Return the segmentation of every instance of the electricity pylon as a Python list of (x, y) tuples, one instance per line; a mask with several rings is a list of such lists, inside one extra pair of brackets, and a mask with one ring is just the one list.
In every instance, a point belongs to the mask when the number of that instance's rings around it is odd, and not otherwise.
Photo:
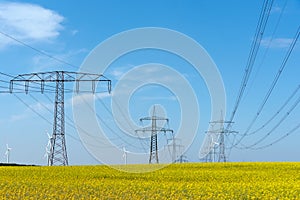
[(141, 129), (135, 130), (136, 134), (138, 132), (150, 132), (151, 134), (150, 143), (150, 147), (149, 164), (154, 163), (159, 163), (158, 152), (157, 138), (157, 134), (161, 132), (165, 132), (163, 133), (169, 132), (173, 133), (173, 130), (171, 129), (167, 129), (162, 127), (158, 127), (157, 125), (157, 121), (166, 121), (168, 124), (169, 119), (167, 118), (160, 117), (156, 116), (155, 110), (155, 106), (153, 107), (152, 116), (148, 117), (141, 118), (140, 120), (141, 122), (146, 121), (151, 121), (151, 127), (146, 127)]
[(175, 163), (185, 163), (189, 162), (187, 156), (183, 155), (182, 155), (177, 159), (176, 158)]
[[(215, 121), (210, 122), (211, 128), (210, 130), (206, 132), (207, 134), (216, 135), (217, 141), (213, 141), (213, 138), (215, 137), (210, 137), (212, 138), (211, 143), (211, 150), (204, 160), (207, 162), (215, 162), (216, 160), (215, 156), (216, 157), (217, 155), (217, 161), (220, 162), (226, 162), (227, 160), (225, 150), (226, 149), (225, 144), (225, 136), (226, 136), (233, 133), (237, 133), (236, 131), (232, 131), (224, 128), (225, 127), (230, 127), (230, 124), (234, 123), (231, 121), (226, 121), (221, 118), (221, 120)], [(218, 125), (219, 125), (217, 129), (214, 128)], [(216, 151), (217, 149), (218, 146), (218, 152)], [(227, 124), (226, 126), (223, 124)]]
[(84, 73), (78, 72), (56, 71), (51, 72), (46, 72), (25, 74), (19, 75), (14, 78), (10, 81), (10, 93), (13, 93), (13, 87), (15, 82), (24, 82), (25, 89), (25, 93), (28, 94), (30, 86), (29, 84), (32, 83), (39, 84), (41, 93), (50, 91), (49, 89), (45, 89), (45, 86), (51, 86), (44, 84), (47, 82), (56, 84), (54, 88), (55, 90), (54, 115), (53, 131), (51, 143), (50, 153), (48, 159), (48, 165), (64, 165), (62, 166), (68, 165), (68, 160), (66, 148), (65, 133), (65, 115), (64, 104), (65, 82), (76, 82), (76, 93), (80, 92), (79, 87), (80, 82), (92, 82), (91, 92), (95, 93), (95, 83), (104, 81), (107, 82), (108, 92), (112, 91), (111, 90), (111, 81), (104, 76), (99, 74)]
[(184, 146), (182, 145), (181, 144), (181, 140), (176, 138), (175, 138), (174, 134), (172, 134), (172, 138), (171, 139), (167, 139), (167, 145), (166, 145), (170, 154), (171, 158), (173, 163), (177, 162), (177, 160), (178, 160), (180, 156), (182, 156)]

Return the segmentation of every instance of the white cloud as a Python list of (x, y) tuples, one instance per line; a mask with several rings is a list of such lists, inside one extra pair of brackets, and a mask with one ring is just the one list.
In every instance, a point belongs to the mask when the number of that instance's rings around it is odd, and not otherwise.
[(116, 67), (109, 72), (110, 77), (111, 76), (116, 80), (120, 80), (123, 75), (130, 70), (134, 68), (134, 65), (128, 64), (128, 65), (117, 67)]
[(94, 95), (99, 99), (108, 98), (106, 97), (111, 97), (112, 95), (113, 94), (106, 92), (102, 92), (104, 93), (98, 93)]
[(77, 105), (86, 104), (92, 102), (93, 104), (95, 100), (96, 102), (96, 99), (103, 99), (108, 97), (112, 97), (110, 96), (113, 95), (106, 92), (102, 92), (104, 93), (95, 93), (97, 94), (89, 93), (83, 93), (75, 96), (68, 100), (74, 105), (72, 106)]
[(271, 41), (271, 38), (264, 38), (263, 40), (262, 38), (261, 44), (263, 47), (278, 48), (284, 48), (289, 47), (293, 40), (294, 39), (288, 38), (276, 38)]
[[(155, 77), (158, 73), (160, 78), (159, 78), (162, 82), (166, 82), (173, 83), (179, 80), (177, 79), (179, 78), (171, 76), (167, 73), (164, 72), (166, 72), (166, 68), (161, 66), (157, 66), (157, 64), (153, 63), (155, 64), (151, 67), (140, 67), (143, 65), (134, 66), (136, 65), (129, 64), (124, 66), (116, 67), (109, 72), (109, 77), (111, 77), (115, 80), (130, 81), (137, 81), (137, 77), (133, 75), (131, 76), (127, 76), (121, 77), (124, 75), (126, 75), (126, 73), (130, 73), (130, 70), (137, 70), (139, 71), (134, 73), (136, 76), (137, 72), (139, 74), (138, 79), (138, 81), (143, 80), (150, 80), (157, 77)], [(188, 78), (189, 74), (180, 74), (183, 76), (187, 78)]]
[(171, 101), (177, 101), (179, 100), (175, 97), (177, 96), (144, 96), (140, 98), (142, 99), (140, 100), (147, 101), (158, 101), (162, 100)]
[(38, 102), (35, 104), (31, 105), (31, 108), (36, 111), (40, 113), (47, 111), (47, 112), (50, 111), (52, 112), (53, 106), (52, 102), (51, 104), (49, 103)]
[(52, 113), (53, 105), (49, 103), (40, 102), (36, 102), (38, 103), (28, 105), (31, 108), (27, 108), (22, 112), (18, 114), (11, 115), (9, 119), (7, 120), (10, 122), (16, 122), (21, 120), (26, 119), (31, 116), (33, 115), (37, 115), (33, 112), (33, 110), (38, 113), (44, 116), (46, 115), (44, 114), (50, 114), (49, 111), (51, 111)]
[[(153, 67), (147, 67), (137, 68), (135, 73), (132, 74), (123, 79), (122, 80), (122, 81), (126, 81), (131, 82), (129, 81), (139, 82), (142, 80), (149, 80), (149, 81), (153, 80), (157, 80), (158, 75), (159, 77), (159, 82), (162, 82), (172, 84), (176, 84), (179, 80), (179, 78), (175, 76), (170, 75), (168, 72), (169, 69), (164, 67), (154, 65)], [(138, 74), (138, 80), (136, 76), (136, 75)]]
[(114, 69), (110, 74), (117, 80), (119, 80), (121, 76), (125, 73), (123, 70), (118, 69)]
[(28, 117), (28, 113), (20, 113), (22, 114), (17, 114), (10, 116), (10, 117), (9, 121), (12, 122), (16, 122), (27, 118)]
[[(64, 17), (60, 15), (54, 11), (44, 8), (38, 5), (26, 3), (8, 2), (2, 2), (0, 5), (0, 30), (5, 33), (22, 41), (29, 42), (42, 41), (46, 41), (55, 38), (59, 36), (60, 32), (64, 27), (60, 24), (64, 21)], [(17, 44), (13, 40), (1, 35), (0, 40), (0, 47), (4, 47), (8, 45)]]
[(77, 34), (78, 32), (78, 30), (72, 30), (71, 32), (71, 36), (72, 34), (73, 36)]
[[(175, 70), (171, 69), (161, 66), (154, 65), (151, 67), (138, 67), (131, 73), (127, 71), (123, 74), (121, 74), (125, 76), (119, 78), (117, 82), (115, 82), (115, 86), (112, 93), (115, 98), (119, 98), (124, 95), (126, 96), (133, 91), (132, 90), (132, 89), (138, 87), (136, 86), (141, 86), (147, 83), (146, 85), (151, 85), (156, 84), (160, 85), (164, 87), (181, 87), (182, 83), (182, 78), (185, 78), (184, 74), (180, 74), (178, 71), (176, 75)], [(125, 74), (128, 72), (130, 74)], [(115, 88), (117, 87), (118, 89)]]
[(276, 5), (272, 7), (271, 12), (272, 13), (281, 13), (282, 12), (282, 8), (280, 6)]

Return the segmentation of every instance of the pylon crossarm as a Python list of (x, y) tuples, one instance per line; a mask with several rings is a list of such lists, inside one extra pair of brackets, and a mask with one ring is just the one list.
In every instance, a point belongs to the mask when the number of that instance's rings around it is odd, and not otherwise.
[(136, 133), (141, 132), (153, 132), (151, 131), (160, 132), (166, 132), (164, 133), (168, 132), (172, 132), (173, 134), (173, 130), (171, 129), (166, 129), (162, 127), (157, 127), (154, 129), (151, 127), (146, 127), (144, 128), (135, 130)]
[[(95, 88), (96, 82), (107, 82), (107, 84), (108, 92), (111, 93), (111, 80), (110, 80), (101, 74), (84, 73), (80, 72), (55, 71), (51, 72), (43, 72), (39, 73), (23, 74), (17, 76), (10, 80), (10, 93), (14, 92), (13, 91), (15, 81), (16, 82), (24, 82), (25, 86), (25, 92), (28, 93), (30, 88), (29, 84), (32, 83), (36, 83), (40, 84), (41, 88), (41, 93), (45, 93), (45, 83), (48, 82), (55, 82), (59, 81), (66, 82), (76, 82), (76, 92), (80, 92), (79, 87), (79, 82), (91, 82), (92, 86), (91, 88), (91, 92), (95, 93)], [(58, 80), (57, 78), (57, 74), (63, 74), (63, 79)]]
[[(107, 78), (100, 74), (95, 74), (78, 72), (56, 71), (46, 72), (26, 74), (19, 75), (14, 78), (10, 80), (10, 93), (13, 93), (14, 82), (24, 82), (25, 88), (25, 92), (29, 93), (30, 83), (36, 83), (40, 84), (40, 89), (41, 93), (47, 92), (51, 91), (51, 92), (55, 91), (54, 114), (53, 132), (52, 136), (50, 154), (48, 160), (49, 165), (68, 165), (68, 160), (66, 148), (65, 133), (65, 117), (64, 104), (65, 82), (76, 82), (76, 87), (78, 84), (77, 92), (79, 92), (79, 82), (88, 82), (92, 83), (92, 88), (91, 92), (95, 93), (95, 82), (106, 81), (108, 84), (108, 91), (111, 92), (111, 80), (107, 79)], [(54, 82), (56, 86), (52, 86), (48, 85), (53, 89), (45, 89), (45, 82)], [(31, 86), (33, 88), (37, 88), (32, 86)]]
[(140, 121), (148, 121), (146, 120), (150, 121), (152, 120), (156, 120), (159, 121), (157, 120), (163, 121), (167, 121), (168, 123), (168, 119), (167, 118), (152, 116), (154, 117), (148, 117), (140, 118)]

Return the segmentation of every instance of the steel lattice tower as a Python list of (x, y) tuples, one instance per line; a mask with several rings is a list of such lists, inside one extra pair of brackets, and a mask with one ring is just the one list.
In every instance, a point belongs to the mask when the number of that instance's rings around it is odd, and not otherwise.
[(172, 138), (171, 139), (167, 139), (167, 145), (166, 145), (170, 153), (170, 148), (172, 152), (171, 155), (172, 162), (174, 163), (178, 162), (179, 158), (183, 155), (182, 152), (182, 151), (184, 147), (185, 146), (181, 145), (181, 140), (176, 138), (175, 138), (174, 134), (172, 134)]
[[(221, 120), (215, 121), (210, 122), (211, 128), (212, 126), (211, 130), (206, 132), (208, 134), (213, 134), (218, 136), (217, 139), (218, 137), (217, 141), (211, 141), (211, 146), (212, 146), (211, 150), (204, 160), (207, 162), (215, 162), (216, 160), (215, 156), (216, 157), (217, 155), (217, 161), (220, 162), (226, 162), (227, 160), (225, 150), (226, 149), (225, 142), (225, 136), (234, 133), (238, 133), (235, 131), (231, 131), (227, 129), (224, 128), (224, 124), (228, 124), (225, 126), (228, 127), (234, 122), (229, 121), (225, 121), (221, 116)], [(215, 129), (216, 126), (218, 126), (219, 127)], [(217, 149), (218, 146), (218, 151), (216, 151)]]
[(55, 165), (57, 162), (61, 165), (68, 165), (68, 161), (66, 148), (65, 133), (65, 125), (64, 104), (64, 73), (62, 72), (57, 72), (56, 75), (56, 81), (57, 79), (56, 86), (56, 90), (54, 110), (54, 120), (52, 140), (49, 159), (50, 166)]
[(177, 159), (176, 158), (175, 163), (187, 163), (188, 161), (187, 156), (183, 155), (182, 155)]
[(157, 137), (158, 133), (162, 132), (166, 133), (167, 132), (172, 132), (173, 134), (173, 130), (160, 127), (157, 126), (157, 121), (164, 121), (168, 122), (169, 120), (170, 119), (156, 116), (155, 109), (155, 105), (153, 108), (152, 116), (148, 117), (141, 118), (140, 120), (141, 122), (146, 121), (151, 121), (151, 127), (147, 127), (142, 129), (136, 130), (136, 132), (149, 132), (151, 133), (150, 140), (150, 145), (149, 160), (149, 164), (154, 163), (159, 163), (158, 150)]
[(50, 85), (45, 85), (45, 82), (55, 83), (55, 90), (54, 115), (53, 132), (51, 142), (50, 154), (48, 158), (48, 165), (52, 166), (55, 165), (68, 165), (68, 160), (66, 147), (65, 130), (65, 115), (64, 104), (65, 82), (76, 82), (76, 93), (80, 92), (79, 85), (80, 82), (92, 82), (91, 92), (95, 93), (95, 82), (99, 82), (103, 81), (107, 82), (108, 91), (111, 92), (111, 81), (104, 76), (99, 74), (77, 72), (56, 71), (48, 72), (25, 74), (19, 75), (14, 78), (10, 81), (10, 92), (13, 93), (14, 82), (25, 82), (25, 89), (26, 95), (29, 91), (29, 83), (40, 84), (41, 93), (50, 91), (44, 87)]

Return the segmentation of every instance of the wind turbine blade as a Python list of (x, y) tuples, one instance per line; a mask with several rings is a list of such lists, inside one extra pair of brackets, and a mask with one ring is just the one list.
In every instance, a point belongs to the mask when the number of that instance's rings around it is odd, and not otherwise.
[(47, 130), (46, 133), (49, 139), (53, 138), (52, 137), (48, 132)]
[(199, 158), (201, 159), (208, 155), (211, 150), (212, 152), (212, 150), (214, 146), (215, 145), (213, 141), (218, 141), (218, 134), (210, 133), (208, 134), (206, 134), (206, 135), (203, 142), (199, 152)]
[(45, 153), (43, 157), (45, 158), (45, 157), (49, 158), (48, 157), (50, 153), (50, 152), (47, 146), (45, 148)]

